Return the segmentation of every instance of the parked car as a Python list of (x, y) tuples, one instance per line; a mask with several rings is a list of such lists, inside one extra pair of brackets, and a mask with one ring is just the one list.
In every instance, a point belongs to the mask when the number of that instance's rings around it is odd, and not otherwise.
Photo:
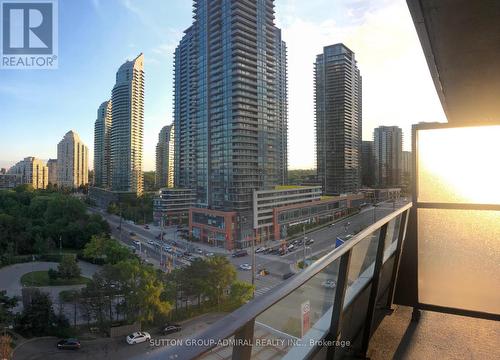
[(245, 250), (237, 250), (239, 251), (235, 251), (232, 255), (232, 257), (243, 257), (248, 255), (248, 252)]
[(145, 332), (142, 332), (138, 331), (140, 332), (135, 332), (127, 336), (126, 339), (127, 343), (131, 345), (134, 344), (145, 342), (151, 339), (151, 335), (149, 333)]
[(332, 289), (336, 287), (336, 281), (332, 280), (327, 280), (322, 283), (322, 285), (323, 287)]
[(144, 229), (149, 230), (150, 229), (149, 225), (145, 224), (147, 225), (144, 225)]
[(286, 280), (295, 275), (293, 272), (287, 272), (289, 273), (285, 273), (282, 277), (283, 280)]
[(210, 252), (206, 253), (207, 258), (208, 257), (211, 257), (215, 255), (213, 252)]
[(140, 246), (141, 242), (138, 240), (133, 240), (133, 242), (136, 246)]
[(313, 239), (310, 239), (306, 240), (306, 245), (309, 245), (315, 242), (314, 241)]
[(161, 332), (165, 335), (181, 331), (182, 329), (181, 325), (177, 324), (166, 323), (162, 328)]
[(201, 248), (197, 248), (196, 251), (198, 254), (203, 254), (203, 250)]
[(57, 343), (57, 347), (58, 349), (67, 350), (76, 350), (80, 349), (81, 345), (79, 340), (75, 338), (68, 338), (66, 339), (61, 340)]
[(294, 244), (292, 244), (288, 246), (287, 249), (289, 251), (293, 251), (294, 247), (295, 247)]
[(149, 245), (155, 245), (155, 241), (150, 239), (148, 239), (147, 242)]
[(239, 267), (239, 269), (247, 271), (252, 269), (252, 266), (246, 263), (242, 264)]
[(136, 233), (134, 232), (130, 232), (129, 235), (132, 236), (136, 236)]

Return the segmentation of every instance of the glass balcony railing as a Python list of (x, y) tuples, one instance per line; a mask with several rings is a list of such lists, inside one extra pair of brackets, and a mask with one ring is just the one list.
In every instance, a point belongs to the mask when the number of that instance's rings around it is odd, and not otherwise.
[(170, 346), (160, 347), (142, 355), (140, 359), (212, 359), (229, 358), (241, 360), (248, 359), (299, 359), (310, 358), (316, 355), (329, 358), (340, 357), (344, 354), (366, 354), (370, 337), (379, 317), (377, 312), (391, 308), (402, 245), (405, 238), (409, 210), (413, 204), (408, 203), (360, 232), (348, 241), (326, 254), (304, 270), (226, 316), (203, 331)]

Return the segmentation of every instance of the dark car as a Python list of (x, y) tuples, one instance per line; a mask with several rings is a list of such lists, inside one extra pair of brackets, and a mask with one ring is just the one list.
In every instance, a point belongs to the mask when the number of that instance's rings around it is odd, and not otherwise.
[(243, 257), (248, 255), (248, 252), (245, 250), (239, 250), (235, 252), (232, 255), (232, 257)]
[(73, 338), (70, 338), (61, 340), (57, 343), (57, 347), (58, 349), (71, 350), (75, 350), (80, 349), (81, 345), (78, 339)]
[(165, 336), (166, 335), (181, 331), (182, 329), (181, 325), (177, 324), (170, 324), (166, 323), (162, 328), (162, 332)]
[(285, 274), (282, 277), (283, 280), (286, 280), (295, 275), (293, 272), (289, 272)]
[(129, 235), (132, 236), (136, 236), (136, 233), (134, 232), (130, 232)]

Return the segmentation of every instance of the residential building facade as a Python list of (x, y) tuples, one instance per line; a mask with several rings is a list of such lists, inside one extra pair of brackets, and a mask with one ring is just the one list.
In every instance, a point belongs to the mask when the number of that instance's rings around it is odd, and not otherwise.
[(140, 195), (143, 191), (143, 138), (144, 116), (144, 56), (141, 52), (134, 60), (125, 62), (118, 70), (116, 76), (116, 82), (112, 90), (112, 119), (110, 141), (111, 173), (111, 190), (121, 192), (131, 192)]
[(165, 187), (172, 188), (174, 187), (174, 159), (175, 153), (174, 130), (175, 128), (173, 124), (162, 128), (159, 134), (159, 139), (156, 148), (156, 164), (155, 181), (157, 189)]
[(111, 146), (110, 141), (111, 137), (112, 115), (112, 101), (110, 100), (102, 103), (97, 112), (97, 117), (94, 128), (94, 186), (105, 188), (109, 188), (111, 185)]
[(175, 223), (179, 224), (188, 219), (189, 211), (190, 207), (195, 206), (196, 195), (194, 191), (190, 189), (162, 188), (158, 191), (158, 195), (153, 200), (153, 216), (155, 223), (159, 224), (163, 218), (163, 225), (169, 225)]
[(271, 189), (286, 179), (287, 105), (286, 46), (274, 24), (274, 0), (251, 2), (243, 0), (223, 1), (194, 0), (194, 22), (185, 32), (184, 36), (175, 51), (174, 112), (176, 155), (175, 160), (175, 187), (195, 189), (197, 206), (220, 211), (237, 212), (240, 216), (236, 233), (239, 239), (252, 235), (252, 191), (256, 189)]
[(278, 186), (273, 190), (255, 190), (253, 193), (253, 217), (255, 234), (256, 238), (266, 240), (271, 238), (273, 221), (273, 212), (275, 208), (288, 205), (301, 204), (308, 202), (321, 200), (322, 191), (321, 186), (310, 187), (290, 186)]
[(375, 167), (375, 181), (379, 187), (386, 187), (397, 186), (401, 184), (402, 164), (402, 154), (403, 138), (402, 129), (396, 126), (381, 126), (374, 129), (374, 145)]
[(324, 47), (322, 54), (317, 55), (314, 69), (315, 89), (316, 155), (318, 177), (322, 184), (324, 193), (332, 195), (357, 192), (361, 184), (361, 151), (362, 117), (362, 79), (355, 58), (355, 54), (342, 43)]
[(82, 141), (77, 133), (71, 130), (72, 131), (67, 132), (63, 138), (58, 144), (57, 149), (57, 183), (59, 187), (76, 188), (88, 184), (88, 148)]
[(373, 186), (375, 183), (375, 168), (374, 145), (374, 141), (362, 141), (362, 186)]
[[(17, 163), (12, 167), (8, 170), (7, 174), (19, 176), (19, 184), (28, 184), (32, 185), (34, 189), (45, 189), (48, 184), (48, 168), (45, 162), (41, 160), (34, 157), (26, 157), (21, 161)], [(9, 181), (13, 181), (10, 178)]]
[(48, 171), (48, 183), (55, 185), (57, 184), (57, 178), (58, 174), (57, 169), (57, 159), (49, 159), (47, 163)]
[(0, 172), (0, 190), (11, 189), (13, 189), (19, 185), (21, 185), (21, 177), (17, 175), (13, 174), (8, 174)]

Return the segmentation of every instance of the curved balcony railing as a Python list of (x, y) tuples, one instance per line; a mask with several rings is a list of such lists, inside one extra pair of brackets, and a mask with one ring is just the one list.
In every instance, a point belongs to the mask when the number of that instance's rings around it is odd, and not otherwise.
[(336, 239), (332, 239), (332, 245), (339, 246), (327, 253), (304, 270), (229, 314), (203, 331), (188, 338), (176, 340), (152, 342), (153, 350), (137, 358), (144, 359), (162, 359), (231, 358), (241, 360), (254, 358), (263, 359), (270, 358), (302, 359), (317, 356), (321, 358), (339, 358), (346, 354), (365, 355), (367, 350), (370, 338), (380, 318), (377, 314), (391, 309), (400, 255), (406, 232), (408, 215), (413, 203), (408, 203), (363, 230), (342, 244)]

